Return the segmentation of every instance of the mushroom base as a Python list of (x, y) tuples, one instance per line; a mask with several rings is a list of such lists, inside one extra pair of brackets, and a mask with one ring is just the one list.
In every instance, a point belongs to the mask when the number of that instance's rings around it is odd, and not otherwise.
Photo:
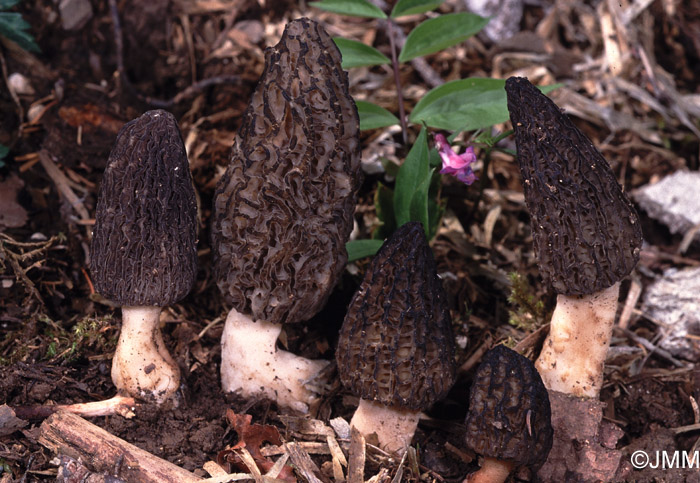
[(237, 392), (242, 396), (248, 398), (263, 396), (277, 402), (278, 405), (294, 409), (304, 413), (308, 412), (308, 405), (315, 401), (321, 391), (318, 381), (316, 387), (312, 385), (329, 362), (325, 360), (310, 360), (276, 348), (276, 342), (283, 326), (260, 320), (255, 321), (233, 309), (228, 314), (222, 336), (222, 357), (221, 370), (222, 386), (224, 391)]
[(180, 373), (179, 368), (169, 353), (165, 345), (158, 325), (161, 308), (146, 306), (123, 306), (122, 311), (122, 327), (112, 364), (111, 375), (118, 392), (161, 404), (176, 392), (180, 383)]
[(367, 439), (373, 432), (378, 436), (379, 447), (390, 453), (402, 455), (409, 446), (417, 427), (421, 411), (413, 411), (394, 406), (386, 406), (377, 402), (360, 399), (359, 405), (350, 423), (354, 427)]
[(619, 282), (610, 287), (592, 295), (578, 296), (558, 295), (556, 307), (552, 316), (549, 333), (544, 343), (543, 348), (535, 364), (547, 389), (582, 397), (598, 398), (603, 382), (603, 369), (608, 350), (617, 307), (619, 291)]
[(507, 479), (514, 467), (513, 462), (502, 461), (495, 458), (485, 457), (483, 460), (481, 468), (475, 472), (467, 475), (463, 483), (502, 483)]

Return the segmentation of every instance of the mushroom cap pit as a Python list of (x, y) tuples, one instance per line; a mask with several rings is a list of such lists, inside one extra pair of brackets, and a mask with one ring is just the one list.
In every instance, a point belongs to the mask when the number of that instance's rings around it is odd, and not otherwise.
[(360, 398), (412, 410), (425, 410), (448, 393), (455, 379), (454, 343), (450, 315), (441, 281), (437, 274), (435, 262), (421, 223), (411, 222), (398, 228), (382, 246), (368, 267), (363, 280), (350, 304), (340, 333), (336, 355), (339, 374), (344, 385)]
[(196, 197), (184, 144), (176, 121), (172, 114), (162, 110), (152, 110), (125, 124), (119, 131), (100, 185), (92, 243), (90, 268), (96, 291), (105, 297), (123, 306), (167, 306), (183, 298), (190, 290), (196, 278), (197, 212)]
[(613, 285), (631, 272), (638, 261), (642, 242), (641, 226), (633, 205), (623, 191), (608, 163), (592, 143), (551, 100), (525, 78), (511, 77), (506, 82), (508, 108), (515, 133), (518, 160), (523, 181), (525, 197), (530, 215), (534, 245), (540, 271), (545, 282), (559, 294), (572, 295), (592, 294)]

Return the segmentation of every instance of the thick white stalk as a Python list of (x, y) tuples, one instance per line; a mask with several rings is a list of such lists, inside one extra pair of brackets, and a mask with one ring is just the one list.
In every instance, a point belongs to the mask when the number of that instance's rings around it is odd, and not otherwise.
[(180, 370), (166, 348), (158, 325), (161, 308), (144, 306), (124, 306), (122, 310), (122, 326), (112, 365), (112, 379), (119, 392), (161, 404), (176, 392), (180, 383)]
[(603, 382), (603, 369), (609, 346), (618, 303), (619, 282), (612, 286), (594, 294), (582, 296), (572, 296), (558, 295), (557, 304), (550, 323), (550, 331), (545, 341), (540, 355), (535, 364), (547, 389), (582, 397), (598, 398)]
[(413, 411), (393, 406), (387, 406), (377, 402), (361, 399), (358, 407), (351, 420), (350, 425), (356, 428), (366, 438), (373, 433), (377, 434), (380, 448), (386, 451), (400, 456), (407, 450), (412, 440), (420, 418), (420, 411)]
[(467, 476), (463, 483), (501, 483), (505, 481), (514, 468), (514, 464), (511, 462), (502, 461), (495, 458), (488, 457), (484, 457), (481, 468), (475, 472), (468, 475)]
[(280, 406), (291, 408), (301, 412), (308, 412), (308, 407), (318, 396), (320, 389), (313, 386), (320, 373), (330, 362), (325, 360), (310, 360), (276, 348), (276, 342), (283, 326), (260, 320), (254, 321), (251, 317), (231, 309), (226, 320), (222, 337), (222, 359), (221, 370), (222, 386), (225, 391), (236, 392), (247, 398), (262, 396), (277, 402)]

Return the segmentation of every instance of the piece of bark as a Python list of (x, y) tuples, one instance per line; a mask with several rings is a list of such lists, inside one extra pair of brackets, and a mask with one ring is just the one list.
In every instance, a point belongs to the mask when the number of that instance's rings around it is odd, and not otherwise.
[(117, 469), (119, 474), (113, 475), (126, 481), (151, 482), (190, 482), (201, 481), (200, 477), (131, 444), (111, 434), (76, 415), (60, 410), (43, 422), (38, 442), (51, 451), (60, 455), (65, 455), (83, 462), (91, 471), (110, 474)]
[(580, 398), (555, 391), (550, 391), (551, 420), (554, 431), (554, 442), (548, 458), (537, 474), (539, 481), (548, 482), (574, 481), (581, 482), (614, 481), (624, 480), (630, 469), (622, 460), (622, 452), (616, 449), (617, 442), (625, 433), (614, 424), (601, 418), (605, 404), (596, 399)]

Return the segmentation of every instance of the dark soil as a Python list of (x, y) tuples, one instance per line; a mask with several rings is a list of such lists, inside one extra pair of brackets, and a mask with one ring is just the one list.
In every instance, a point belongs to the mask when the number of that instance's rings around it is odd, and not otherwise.
[[(263, 67), (263, 49), (277, 41), (287, 20), (307, 14), (327, 23), (333, 35), (353, 36), (382, 46), (384, 31), (374, 29), (377, 23), (329, 14), (284, 1), (187, 2), (123, 0), (118, 3), (124, 46), (122, 78), (118, 74), (118, 53), (108, 1), (95, 0), (90, 20), (78, 30), (64, 31), (56, 2), (25, 1), (15, 10), (22, 13), (42, 51), (34, 56), (0, 45), (5, 76), (18, 71), (28, 79), (35, 93), (12, 98), (4, 83), (0, 93), (0, 143), (12, 149), (0, 173), (0, 227), (0, 402), (15, 408), (103, 400), (116, 394), (109, 371), (120, 324), (120, 310), (94, 292), (88, 271), (89, 239), (100, 178), (120, 125), (153, 107), (165, 107), (177, 116), (188, 150), (201, 210), (198, 278), (190, 296), (165, 311), (164, 338), (184, 374), (178, 408), (139, 405), (132, 420), (117, 416), (95, 417), (91, 421), (117, 436), (199, 475), (208, 476), (201, 467), (238, 440), (225, 411), (252, 415), (252, 422), (276, 426), (284, 440), (305, 438), (289, 429), (273, 401), (246, 401), (221, 391), (219, 383), (220, 338), (227, 309), (212, 277), (208, 230), (214, 188), (224, 169), (238, 122)], [(446, 225), (432, 244), (452, 309), (460, 365), (481, 348), (503, 341), (512, 346), (537, 330), (538, 324), (512, 325), (507, 322), (518, 307), (509, 301), (512, 285), (507, 273), (518, 272), (536, 299), (544, 301), (544, 314), (551, 312), (554, 302), (538, 275), (518, 171), (510, 154), (494, 153), (487, 171), (477, 173), (483, 182), (467, 187), (445, 176), (442, 194), (448, 206)], [(608, 404), (605, 415), (626, 432), (619, 445), (628, 457), (636, 450), (691, 450), (697, 447), (698, 431), (673, 432), (677, 428), (700, 422), (696, 402), (700, 393), (693, 371), (652, 355), (640, 371), (630, 369), (641, 355), (617, 355), (607, 372), (602, 400)], [(630, 101), (629, 114), (656, 122), (657, 145), (628, 129), (613, 131), (598, 118), (574, 119), (602, 151), (628, 191), (679, 169), (698, 169), (698, 139), (675, 118), (666, 123), (642, 104)], [(413, 444), (419, 448), (420, 476), (405, 466), (404, 481), (461, 481), (478, 463), (466, 449), (460, 433), (466, 412), (472, 365), (466, 369), (448, 397), (429, 412), (431, 419), (422, 421)], [(692, 2), (678, 2), (673, 13), (656, 0), (642, 16), (645, 27), (640, 39), (672, 77), (679, 92), (700, 94), (700, 9)], [(346, 307), (368, 262), (362, 261), (344, 275), (325, 309), (308, 324), (287, 328), (286, 349), (306, 356), (333, 359), (335, 341)], [(32, 420), (22, 429), (0, 437), (0, 482), (54, 480), (57, 469), (54, 456), (37, 442), (40, 420)], [(428, 58), (430, 67), (444, 79), (493, 75), (497, 54), (519, 49), (493, 46), (486, 39), (476, 38)], [(669, 266), (681, 267), (700, 264), (698, 245), (677, 256), (680, 237), (644, 217), (645, 250), (634, 278), (645, 285)], [(602, 43), (577, 20), (588, 6), (560, 7), (555, 27), (541, 35), (565, 57), (601, 56)], [(396, 101), (389, 72), (377, 68), (356, 70), (351, 77), (352, 91), (396, 111)], [(344, 391), (334, 376), (334, 385), (310, 414), (325, 422), (337, 417), (350, 418), (358, 400)], [(382, 175), (366, 175), (355, 217), (365, 238), (376, 220), (373, 203), (377, 182), (387, 182)], [(366, 155), (382, 148), (390, 159), (403, 159), (399, 133), (365, 132), (362, 144)], [(696, 471), (649, 469), (633, 473), (634, 481), (698, 481)], [(420, 72), (408, 64), (400, 71), (410, 108), (429, 87)], [(528, 2), (521, 27), (533, 33), (553, 3)], [(382, 482), (394, 476), (398, 463), (376, 455), (366, 464), (366, 480), (386, 468)], [(630, 329), (651, 341), (657, 328), (641, 314), (632, 319)], [(582, 95), (595, 98), (595, 73), (586, 72), (577, 85)], [(196, 80), (224, 76), (223, 81), (192, 91), (185, 91)], [(511, 59), (498, 66), (499, 77), (521, 66)], [(640, 68), (626, 74), (636, 84), (648, 82)], [(62, 178), (44, 168), (42, 154), (59, 168)], [(330, 481), (326, 455), (313, 458)], [(547, 82), (564, 82), (578, 75), (569, 70)], [(460, 1), (441, 6), (443, 13), (463, 6)], [(620, 301), (624, 304), (630, 282), (624, 282)], [(368, 95), (367, 82), (381, 79)], [(635, 345), (620, 337), (612, 345)], [(531, 357), (538, 349), (536, 344), (525, 348)], [(66, 196), (66, 187), (77, 196), (72, 202)]]

